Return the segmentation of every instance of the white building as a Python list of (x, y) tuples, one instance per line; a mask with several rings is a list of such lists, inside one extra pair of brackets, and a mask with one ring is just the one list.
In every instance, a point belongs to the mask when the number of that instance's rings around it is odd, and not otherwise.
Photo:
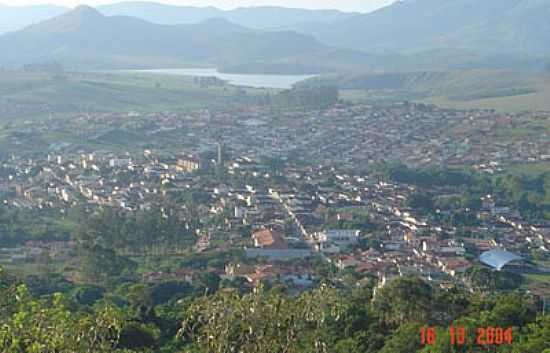
[(109, 165), (111, 168), (116, 167), (120, 167), (129, 166), (131, 163), (131, 159), (110, 159), (109, 161)]
[(317, 233), (317, 240), (321, 243), (333, 243), (339, 246), (348, 246), (353, 245), (358, 243), (360, 232), (359, 230), (354, 230), (332, 229), (334, 230), (329, 230)]

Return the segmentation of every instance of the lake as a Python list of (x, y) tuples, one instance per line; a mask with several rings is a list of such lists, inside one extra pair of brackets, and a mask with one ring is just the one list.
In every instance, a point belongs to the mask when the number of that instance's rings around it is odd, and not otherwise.
[(296, 83), (300, 81), (314, 77), (317, 75), (275, 75), (253, 74), (232, 74), (222, 73), (214, 68), (189, 68), (187, 69), (162, 69), (140, 70), (131, 70), (131, 72), (142, 73), (162, 74), (188, 76), (205, 77), (214, 77), (226, 81), (232, 85), (253, 87), (258, 88), (268, 88), (289, 89)]

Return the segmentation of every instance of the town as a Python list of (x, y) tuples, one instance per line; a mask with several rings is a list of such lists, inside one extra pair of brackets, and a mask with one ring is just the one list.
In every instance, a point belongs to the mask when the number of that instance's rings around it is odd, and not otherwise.
[[(199, 111), (192, 113), (88, 113), (69, 118), (54, 118), (8, 128), (7, 149), (0, 166), (0, 196), (4, 207), (51, 218), (69, 219), (73, 208), (82, 208), (87, 215), (108, 208), (127, 216), (159, 209), (158, 217), (174, 220), (173, 234), (156, 241), (154, 235), (137, 247), (123, 241), (109, 243), (123, 256), (187, 256), (240, 250), (245, 255), (206, 269), (224, 279), (244, 278), (249, 285), (281, 278), (297, 289), (314, 285), (319, 278), (319, 261), (340, 275), (352, 271), (356, 279), (367, 278), (382, 286), (391, 278), (414, 274), (443, 287), (458, 286), (474, 291), (487, 284), (476, 280), (471, 270), (479, 265), (500, 270), (505, 265), (510, 273), (538, 275), (548, 273), (548, 266), (535, 260), (549, 252), (550, 222), (547, 217), (527, 217), (500, 195), (482, 194), (457, 207), (444, 206), (462, 197), (464, 184), (429, 184), (392, 176), (385, 168), (397, 174), (438, 165), (472, 171), (488, 178), (506, 174), (517, 166), (543, 166), (550, 161), (550, 113), (503, 114), (492, 111), (454, 111), (421, 104), (405, 103), (388, 105), (339, 104), (328, 109), (286, 113), (259, 107), (230, 111)], [(58, 235), (48, 241), (30, 235), (4, 245), (0, 258), (5, 263), (34, 262), (46, 255), (55, 261), (69, 261), (78, 241), (68, 234)], [(140, 274), (145, 282), (177, 279), (190, 281), (203, 269), (171, 268), (164, 271), (148, 270)], [(537, 282), (532, 290), (548, 294), (549, 284)], [(24, 146), (31, 136), (34, 146)], [(402, 165), (388, 166), (393, 161), (400, 161)]]
[(498, 353), (550, 353), (550, 35), (549, 0), (369, 0), (194, 0), (130, 1), (8, 0), (0, 4), (0, 352), (5, 353)]

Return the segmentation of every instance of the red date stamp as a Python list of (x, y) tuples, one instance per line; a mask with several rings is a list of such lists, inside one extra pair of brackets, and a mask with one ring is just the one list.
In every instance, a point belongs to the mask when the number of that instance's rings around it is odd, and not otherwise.
[[(513, 338), (513, 331), (512, 327), (505, 328), (497, 327), (480, 327), (475, 329), (475, 337), (471, 337), (469, 332), (463, 327), (459, 326), (454, 326), (451, 324), (448, 331), (451, 345), (455, 345), (459, 346), (473, 343), (477, 345), (495, 345), (512, 344)], [(420, 330), (420, 341), (422, 345), (434, 345), (437, 341), (437, 332), (435, 327), (422, 327)]]

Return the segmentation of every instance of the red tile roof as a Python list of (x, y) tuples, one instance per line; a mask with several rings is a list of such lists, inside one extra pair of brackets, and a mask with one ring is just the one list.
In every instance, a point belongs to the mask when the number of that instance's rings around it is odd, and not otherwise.
[(276, 249), (284, 249), (288, 248), (283, 236), (281, 233), (268, 229), (263, 229), (252, 234), (252, 237), (257, 245), (257, 246), (265, 248)]

